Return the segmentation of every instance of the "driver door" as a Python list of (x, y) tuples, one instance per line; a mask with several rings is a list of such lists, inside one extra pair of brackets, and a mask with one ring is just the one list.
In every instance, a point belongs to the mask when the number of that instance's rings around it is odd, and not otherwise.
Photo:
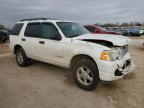
[(40, 59), (43, 61), (54, 64), (64, 64), (65, 60), (64, 60), (65, 58), (65, 54), (69, 51), (65, 49), (67, 49), (67, 48), (64, 42), (62, 42), (61, 37), (61, 36), (58, 31), (56, 27), (51, 23), (47, 23), (48, 22), (44, 23), (41, 23), (42, 29), (41, 38), (39, 40), (39, 49), (38, 47), (39, 55)]

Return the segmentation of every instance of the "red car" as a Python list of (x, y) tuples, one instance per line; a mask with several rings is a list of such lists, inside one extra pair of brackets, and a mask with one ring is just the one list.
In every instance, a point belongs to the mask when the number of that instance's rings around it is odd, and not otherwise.
[(122, 35), (121, 33), (118, 33), (114, 31), (109, 31), (99, 26), (93, 25), (85, 25), (84, 27), (92, 33), (103, 34), (109, 34)]

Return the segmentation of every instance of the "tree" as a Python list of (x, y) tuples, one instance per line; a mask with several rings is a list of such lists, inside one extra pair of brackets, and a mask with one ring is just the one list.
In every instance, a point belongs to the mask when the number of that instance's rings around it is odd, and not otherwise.
[(135, 26), (140, 26), (143, 25), (139, 22), (135, 22)]
[(0, 30), (6, 29), (6, 27), (5, 26), (0, 24)]
[(124, 22), (124, 23), (121, 24), (121, 26), (126, 27), (130, 24)]
[(120, 25), (120, 23), (118, 22), (114, 25), (117, 27), (121, 26)]
[(116, 26), (112, 23), (107, 23), (102, 25), (104, 27), (111, 27)]

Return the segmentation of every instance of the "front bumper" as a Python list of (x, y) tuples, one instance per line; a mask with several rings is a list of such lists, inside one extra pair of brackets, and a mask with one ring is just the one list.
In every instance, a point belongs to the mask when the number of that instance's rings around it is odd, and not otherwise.
[[(99, 74), (100, 80), (107, 81), (111, 81), (123, 78), (123, 76), (124, 76), (129, 73), (133, 71), (131, 70), (134, 70), (135, 67), (133, 62), (130, 57), (129, 53), (127, 53), (122, 59), (114, 61), (110, 61), (96, 60), (97, 66), (98, 64)], [(129, 61), (131, 62), (126, 66), (125, 66), (128, 60)]]

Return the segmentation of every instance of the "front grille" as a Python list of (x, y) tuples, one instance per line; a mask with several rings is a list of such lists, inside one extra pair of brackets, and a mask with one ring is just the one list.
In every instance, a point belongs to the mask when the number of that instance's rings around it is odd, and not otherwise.
[(128, 53), (128, 45), (124, 45), (126, 46), (121, 47), (122, 54), (122, 58), (124, 56)]

